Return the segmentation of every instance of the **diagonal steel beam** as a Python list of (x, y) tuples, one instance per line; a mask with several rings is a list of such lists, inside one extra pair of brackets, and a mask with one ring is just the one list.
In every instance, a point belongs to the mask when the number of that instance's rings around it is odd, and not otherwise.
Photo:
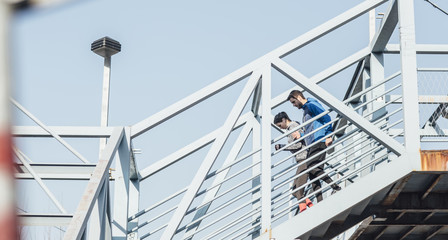
[(251, 75), (249, 80), (245, 86), (227, 118), (219, 134), (200, 167), (195, 176), (187, 191), (184, 195), (181, 201), (164, 232), (161, 239), (172, 239), (178, 227), (202, 184), (210, 169), (218, 156), (238, 119), (260, 79), (261, 73), (257, 71)]
[[(211, 186), (218, 186), (207, 192), (202, 202), (201, 206), (204, 205), (204, 206), (198, 209), (192, 221), (200, 218), (206, 214), (212, 202), (211, 202), (216, 195), (220, 189), (221, 185), (217, 185), (221, 182), (227, 177), (227, 175), (231, 168), (227, 168), (227, 169), (217, 174), (212, 183)], [(246, 124), (240, 133), (240, 134), (234, 144), (222, 166), (226, 166), (230, 164), (237, 159), (237, 157), (245, 143), (250, 134), (252, 130), (252, 126), (250, 124)], [(188, 227), (186, 232), (183, 239), (192, 239), (196, 231), (201, 223), (200, 221)]]
[(36, 117), (30, 112), (26, 109), (20, 104), (16, 101), (10, 97), (10, 101), (19, 109), (32, 120), (50, 134), (65, 147), (82, 161), (85, 163), (89, 163), (90, 162), (86, 159), (64, 140), (45, 125)]
[(206, 99), (232, 85), (248, 76), (253, 70), (257, 68), (268, 60), (285, 57), (300, 48), (314, 41), (362, 15), (367, 12), (388, 1), (389, 0), (366, 0), (354, 7), (313, 29), (283, 45), (237, 70), (208, 86), (153, 115), (135, 124), (131, 128), (131, 137), (133, 138), (138, 136), (169, 119)]
[(386, 46), (389, 41), (389, 40), (397, 25), (398, 21), (398, 12), (397, 1), (395, 0), (391, 0), (388, 10), (387, 10), (382, 23), (379, 30), (375, 35), (370, 45), (371, 47), (371, 51), (374, 52), (382, 52)]
[(278, 48), (272, 52), (272, 56), (282, 58), (288, 55), (298, 49), (316, 40), (330, 32), (351, 21), (382, 4), (389, 0), (366, 0), (356, 6), (333, 18), (293, 40)]
[[(362, 60), (367, 57), (370, 53), (370, 48), (368, 47), (361, 50), (342, 60), (310, 78), (310, 81), (317, 84), (322, 82), (333, 76), (354, 64)], [(274, 108), (285, 102), (287, 97), (292, 90), (297, 90), (302, 91), (303, 89), (298, 86), (296, 86), (279, 95), (273, 99), (271, 104), (272, 108)]]
[(77, 240), (81, 239), (85, 231), (88, 219), (105, 180), (108, 178), (108, 170), (110, 166), (124, 134), (124, 131), (122, 127), (116, 127), (101, 156), (89, 182), (73, 217), (64, 236), (64, 240)]
[(13, 150), (18, 159), (20, 160), (27, 170), (33, 177), (34, 179), (41, 187), (56, 206), (61, 212), (63, 214), (67, 214), (67, 212), (63, 207), (62, 205), (48, 188), (42, 180), (40, 176), (36, 173), (29, 163), (18, 150), (16, 147), (13, 147)]
[(281, 59), (278, 59), (272, 62), (273, 66), (281, 73), (303, 88), (325, 104), (335, 110), (341, 115), (346, 118), (360, 129), (361, 129), (382, 144), (398, 155), (402, 155), (405, 151), (403, 146), (395, 140), (379, 129), (370, 122), (355, 112), (333, 96), (319, 86), (308, 79)]
[[(175, 152), (140, 171), (140, 181), (142, 181), (156, 173), (171, 165), (206, 146), (215, 140), (222, 128), (220, 128), (214, 131), (213, 131), (199, 139), (191, 143)], [(234, 130), (240, 127), (245, 124), (252, 114), (245, 114), (240, 117), (233, 129)]]
[[(252, 71), (250, 67), (244, 67), (211, 84), (183, 99), (155, 114), (148, 118), (143, 120), (136, 124), (131, 127), (131, 138), (137, 137), (152, 128), (164, 122), (182, 112), (194, 106), (212, 96), (217, 93), (229, 87), (250, 75)], [(256, 64), (249, 64), (246, 66), (251, 66)]]

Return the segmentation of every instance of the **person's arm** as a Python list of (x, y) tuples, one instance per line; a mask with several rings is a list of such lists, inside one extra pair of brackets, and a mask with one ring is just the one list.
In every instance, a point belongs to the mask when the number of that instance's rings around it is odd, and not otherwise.
[[(288, 136), (288, 143), (290, 143), (300, 138), (301, 136), (301, 135), (298, 129), (297, 131), (293, 132), (289, 135)], [(286, 148), (285, 150), (289, 150), (289, 151), (293, 150), (297, 150), (301, 148), (302, 148), (302, 141), (298, 141), (300, 142), (295, 143), (292, 145)], [(299, 126), (299, 125), (296, 121), (292, 122), (288, 128), (289, 129), (293, 129)]]
[[(320, 104), (318, 105), (314, 103), (310, 103), (312, 104), (309, 104), (308, 108), (312, 117), (314, 117), (320, 114), (325, 111), (324, 110), (323, 108)], [(317, 120), (321, 122), (322, 125), (324, 125), (331, 121), (331, 117), (327, 114), (317, 119)], [(326, 136), (332, 133), (332, 127), (330, 123), (329, 125), (323, 128), (324, 130), (324, 135)], [(332, 137), (327, 137), (325, 140), (325, 142), (326, 146), (327, 146), (331, 145), (333, 140)]]

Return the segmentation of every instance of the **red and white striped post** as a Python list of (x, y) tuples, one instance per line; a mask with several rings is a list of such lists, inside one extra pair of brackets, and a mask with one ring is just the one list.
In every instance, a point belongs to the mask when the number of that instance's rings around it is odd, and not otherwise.
[(12, 141), (10, 129), (10, 123), (11, 119), (9, 99), (10, 95), (9, 64), (8, 57), (9, 23), (11, 12), (11, 7), (8, 1), (0, 0), (0, 240), (14, 240), (19, 239), (18, 235), (17, 224), (14, 184), (13, 171), (12, 146)]

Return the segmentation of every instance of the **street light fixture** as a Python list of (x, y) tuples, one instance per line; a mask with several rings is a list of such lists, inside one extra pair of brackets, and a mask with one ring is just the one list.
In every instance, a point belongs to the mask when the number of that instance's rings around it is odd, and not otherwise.
[[(103, 87), (102, 96), (101, 121), (101, 127), (105, 127), (108, 126), (109, 101), (110, 76), (111, 70), (111, 56), (121, 51), (121, 44), (117, 41), (111, 38), (106, 36), (93, 42), (91, 45), (91, 51), (103, 57), (104, 59)], [(106, 144), (106, 139), (101, 137), (100, 142), (100, 149), (99, 153), (100, 155)]]

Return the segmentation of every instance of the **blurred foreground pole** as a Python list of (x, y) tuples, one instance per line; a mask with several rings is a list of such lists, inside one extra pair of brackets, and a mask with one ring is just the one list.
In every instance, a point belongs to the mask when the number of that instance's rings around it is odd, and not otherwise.
[(16, 213), (13, 173), (12, 148), (12, 143), (10, 131), (10, 127), (11, 115), (9, 109), (10, 84), (9, 71), (8, 49), (9, 35), (9, 22), (11, 14), (11, 7), (8, 1), (0, 0), (0, 192), (0, 240), (14, 240), (19, 239), (18, 237)]

